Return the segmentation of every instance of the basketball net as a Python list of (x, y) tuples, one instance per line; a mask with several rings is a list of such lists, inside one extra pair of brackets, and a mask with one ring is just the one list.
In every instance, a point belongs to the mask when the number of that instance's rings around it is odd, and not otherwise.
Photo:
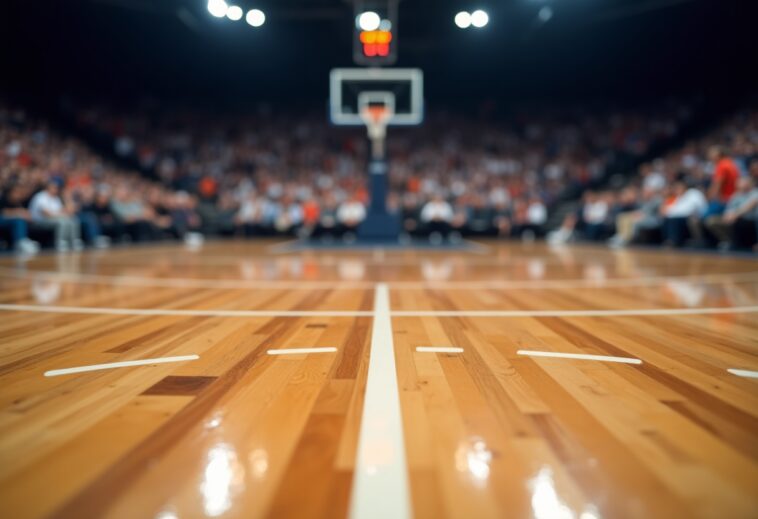
[(378, 160), (384, 158), (384, 143), (387, 124), (392, 115), (391, 109), (385, 105), (370, 105), (363, 108), (360, 113), (362, 119), (367, 127), (368, 135), (372, 142), (372, 157)]

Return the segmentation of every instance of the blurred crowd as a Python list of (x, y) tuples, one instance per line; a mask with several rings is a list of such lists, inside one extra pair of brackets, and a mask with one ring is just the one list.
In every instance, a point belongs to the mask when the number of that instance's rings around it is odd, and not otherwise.
[(202, 225), (196, 210), (196, 200), (187, 193), (177, 191), (147, 179), (137, 171), (122, 169), (113, 162), (106, 161), (79, 140), (58, 135), (44, 123), (32, 120), (21, 110), (0, 109), (0, 234), (0, 239), (4, 239), (20, 252), (33, 253), (39, 249), (39, 242), (48, 243), (60, 251), (79, 250), (86, 246), (101, 248), (109, 246), (112, 240), (146, 241), (169, 237), (182, 237)]
[(616, 190), (586, 191), (577, 209), (566, 216), (561, 227), (548, 237), (552, 243), (561, 243), (574, 239), (597, 241), (607, 240), (611, 246), (621, 247), (631, 243), (743, 250), (755, 248), (758, 220), (758, 111), (746, 110), (732, 117), (715, 129), (658, 159), (641, 164), (637, 172), (626, 185)]
[[(201, 234), (254, 236), (290, 234), (326, 238), (350, 238), (367, 214), (366, 158), (368, 154), (365, 129), (330, 128), (322, 114), (293, 117), (259, 110), (253, 115), (208, 113), (195, 110), (134, 110), (126, 114), (98, 107), (76, 110), (75, 129), (90, 142), (108, 143), (110, 153), (99, 152), (17, 109), (0, 108), (0, 237), (22, 251), (34, 252), (39, 242), (64, 250), (86, 246), (105, 247), (115, 241), (141, 242), (167, 238), (191, 239)], [(674, 136), (687, 112), (677, 105), (651, 113), (604, 110), (578, 112), (549, 110), (512, 114), (504, 123), (485, 118), (432, 114), (422, 127), (389, 131), (389, 210), (400, 215), (407, 236), (444, 236), (482, 235), (510, 237), (543, 235), (551, 206), (569, 189), (581, 189), (604, 176), (608, 164), (622, 156), (641, 157), (657, 142)]]

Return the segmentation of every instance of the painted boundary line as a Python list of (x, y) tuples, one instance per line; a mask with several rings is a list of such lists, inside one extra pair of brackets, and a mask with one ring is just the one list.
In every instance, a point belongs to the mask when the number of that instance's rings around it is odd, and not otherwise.
[(167, 363), (195, 360), (201, 358), (197, 355), (187, 355), (185, 356), (178, 356), (136, 360), (81, 366), (69, 368), (50, 370), (44, 373), (44, 377), (51, 377), (77, 373), (117, 368)]
[(278, 311), (236, 310), (168, 309), (142, 309), (95, 307), (58, 306), (0, 304), (0, 311), (19, 311), (76, 314), (138, 315), (147, 316), (199, 316), (222, 317), (371, 317), (373, 312), (365, 311), (290, 311), (284, 310)]
[(455, 347), (416, 347), (415, 350), (416, 352), (427, 353), (463, 353), (463, 348)]
[(313, 347), (311, 348), (295, 348), (275, 349), (271, 349), (267, 350), (267, 355), (297, 355), (317, 353), (330, 353), (338, 351), (336, 347)]
[(635, 358), (585, 354), (565, 353), (544, 351), (524, 350), (518, 350), (516, 354), (527, 356), (539, 357), (556, 358), (582, 360), (587, 360), (633, 364), (642, 364), (642, 360)]
[[(17, 304), (0, 304), (0, 311), (76, 314), (158, 316), (198, 316), (221, 317), (371, 317), (375, 313), (368, 311), (301, 311), (279, 310), (225, 310), (203, 309), (155, 309), (61, 306)], [(690, 308), (641, 309), (555, 310), (531, 311), (514, 310), (456, 311), (390, 311), (389, 315), (396, 317), (500, 317), (504, 318), (527, 317), (602, 317), (692, 315), (758, 313), (758, 305), (753, 306)], [(377, 285), (387, 287), (386, 283)]]
[(651, 316), (684, 315), (723, 314), (750, 313), (758, 312), (758, 305), (754, 306), (726, 307), (692, 308), (635, 309), (585, 310), (560, 310), (526, 311), (515, 310), (511, 311), (396, 311), (391, 314), (398, 317), (530, 317), (591, 317), (614, 316)]
[(758, 371), (746, 370), (742, 369), (730, 368), (726, 370), (732, 374), (738, 376), (748, 378), (754, 378), (758, 379)]
[(375, 290), (374, 314), (366, 388), (359, 437), (349, 515), (351, 519), (410, 519), (412, 515), (411, 508), (397, 376), (393, 341), (389, 295), (387, 284), (378, 283)]

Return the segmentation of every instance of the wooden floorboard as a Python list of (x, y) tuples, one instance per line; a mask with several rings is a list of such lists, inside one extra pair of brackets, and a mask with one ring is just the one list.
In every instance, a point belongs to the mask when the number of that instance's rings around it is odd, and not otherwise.
[[(22, 518), (347, 517), (350, 510), (371, 348), (376, 283), (388, 286), (391, 311), (391, 325), (412, 515), (419, 518), (539, 518), (758, 517), (758, 379), (734, 376), (728, 369), (758, 370), (758, 261), (752, 258), (653, 251), (623, 251), (577, 246), (556, 250), (539, 245), (490, 242), (475, 250), (328, 250), (288, 251), (270, 242), (210, 242), (197, 251), (167, 245), (34, 258), (25, 262), (0, 257), (0, 503), (5, 517)], [(48, 376), (50, 370), (189, 355), (198, 359)], [(640, 364), (528, 356), (523, 350), (634, 359)], [(268, 355), (268, 349), (336, 348), (311, 354)], [(444, 353), (417, 351), (418, 347), (456, 347), (462, 352)], [(634, 310), (659, 313), (618, 315)]]

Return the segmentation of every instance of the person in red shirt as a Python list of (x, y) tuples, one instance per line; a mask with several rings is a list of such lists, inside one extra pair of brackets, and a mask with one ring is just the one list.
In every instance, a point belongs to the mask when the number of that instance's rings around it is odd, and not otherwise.
[(739, 171), (737, 166), (722, 148), (714, 147), (709, 150), (709, 158), (715, 165), (714, 172), (709, 190), (709, 199), (725, 205), (736, 190), (737, 181), (739, 177)]
[(737, 166), (724, 149), (718, 146), (712, 146), (708, 152), (708, 158), (714, 166), (714, 170), (708, 190), (708, 206), (697, 222), (690, 222), (690, 229), (699, 241), (715, 245), (716, 239), (705, 225), (706, 221), (722, 215), (726, 208), (727, 203), (735, 192), (740, 173)]

